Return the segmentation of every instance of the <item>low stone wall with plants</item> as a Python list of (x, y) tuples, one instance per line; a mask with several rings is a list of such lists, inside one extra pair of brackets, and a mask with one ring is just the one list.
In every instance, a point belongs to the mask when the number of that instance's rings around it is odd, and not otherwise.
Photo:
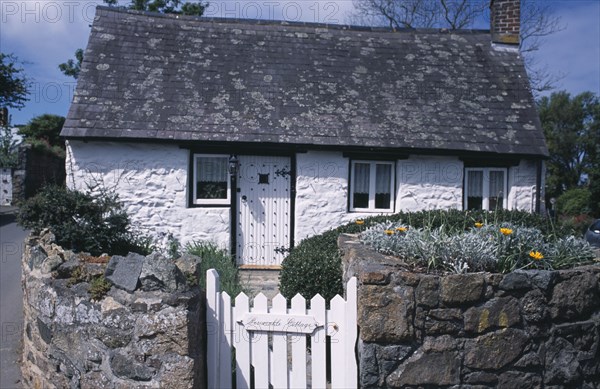
[(459, 387), (464, 388), (600, 388), (600, 265), (593, 265), (558, 271), (544, 270), (515, 271), (505, 274), (483, 272), (451, 275), (415, 273), (397, 259), (373, 251), (358, 241), (355, 236), (342, 235), (338, 242), (343, 254), (344, 277), (358, 276), (359, 282), (358, 306), (360, 383), (363, 388)]
[(205, 321), (204, 295), (198, 288), (190, 288), (184, 273), (194, 275), (200, 258), (188, 256), (173, 262), (155, 253), (146, 257), (135, 254), (109, 257), (105, 256), (96, 257), (74, 253), (63, 249), (54, 243), (54, 236), (47, 232), (27, 238), (23, 262), (24, 315), (24, 334), (22, 370), (24, 388), (139, 388), (143, 387), (188, 388), (204, 387)]

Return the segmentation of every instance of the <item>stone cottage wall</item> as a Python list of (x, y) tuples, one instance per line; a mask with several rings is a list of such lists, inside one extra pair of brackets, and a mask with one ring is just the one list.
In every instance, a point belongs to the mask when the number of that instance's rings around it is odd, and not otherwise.
[(176, 145), (168, 145), (141, 143), (107, 142), (84, 142), (71, 140), (67, 142), (67, 184), (71, 189), (85, 190), (99, 187), (117, 192), (133, 222), (143, 230), (156, 238), (166, 237), (170, 232), (184, 244), (193, 240), (202, 240), (215, 242), (222, 248), (229, 249), (229, 227), (230, 211), (229, 207), (194, 208), (188, 207), (188, 188), (189, 150), (183, 149)]
[(459, 387), (466, 388), (600, 388), (600, 266), (591, 266), (562, 271), (519, 271), (504, 275), (486, 273), (439, 275), (413, 273), (401, 267), (397, 260), (372, 252), (352, 238), (340, 237), (340, 246), (344, 252), (345, 278), (355, 275), (359, 278), (358, 306), (360, 383), (365, 388)]
[[(509, 193), (508, 198), (508, 205), (510, 209), (517, 209), (531, 212), (535, 212), (535, 203), (537, 183), (536, 180), (537, 162), (533, 160), (521, 160), (520, 164), (509, 169), (508, 174)], [(543, 180), (541, 185), (542, 191), (539, 199), (543, 202), (544, 198), (543, 189), (545, 185)], [(545, 210), (544, 204), (541, 204), (541, 211)], [(542, 180), (545, 176), (544, 171), (542, 171)]]
[[(75, 273), (96, 276), (104, 273), (106, 266), (95, 262), (81, 262), (72, 252), (63, 250), (52, 242), (52, 234), (46, 234), (42, 238), (32, 237), (27, 239), (23, 261), (24, 325), (22, 371), (24, 388), (204, 388), (205, 354), (205, 318), (204, 296), (198, 289), (183, 288), (181, 281), (182, 273), (176, 273), (179, 291), (167, 292), (161, 290), (159, 279), (142, 267), (140, 275), (148, 285), (131, 292), (113, 286), (105, 297), (95, 302), (90, 295), (90, 282), (72, 283)], [(174, 267), (164, 266), (166, 262), (155, 256), (146, 258), (150, 265), (162, 264), (164, 272), (173, 274)], [(133, 287), (139, 286), (135, 270), (121, 267), (123, 279), (133, 279)]]
[(455, 157), (417, 156), (412, 156), (407, 159), (398, 161), (397, 168), (398, 193), (397, 198), (397, 209), (405, 211), (415, 211), (437, 209), (462, 209), (463, 165), (462, 161)]

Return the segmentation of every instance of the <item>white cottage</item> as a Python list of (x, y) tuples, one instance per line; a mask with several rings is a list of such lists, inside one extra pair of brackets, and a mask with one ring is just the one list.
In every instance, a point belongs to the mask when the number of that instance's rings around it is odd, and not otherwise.
[(385, 29), (247, 20), (211, 19), (146, 13), (98, 7), (73, 103), (61, 135), (67, 139), (67, 183), (78, 190), (97, 185), (116, 190), (129, 213), (141, 228), (155, 235), (171, 233), (181, 241), (212, 240), (233, 252), (242, 267), (277, 267), (295, 242), (347, 222), (370, 215), (436, 208), (504, 208), (540, 211), (545, 158), (548, 154), (518, 45), (519, 0), (496, 0), (493, 4), (492, 31), (394, 30)]

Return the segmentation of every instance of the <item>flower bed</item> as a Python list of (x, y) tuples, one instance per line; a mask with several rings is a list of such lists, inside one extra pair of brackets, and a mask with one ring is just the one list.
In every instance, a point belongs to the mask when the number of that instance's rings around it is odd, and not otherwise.
[[(553, 234), (545, 234), (539, 229), (511, 223), (487, 223), (477, 222), (463, 231), (449, 228), (445, 226), (414, 228), (400, 220), (399, 222), (378, 223), (368, 228), (360, 234), (361, 241), (384, 254), (396, 256), (404, 260), (407, 264), (422, 267), (426, 266), (430, 270), (440, 270), (458, 273), (485, 271), (506, 273), (520, 269), (561, 269), (590, 263), (594, 257), (592, 247), (584, 240), (573, 236), (559, 237)], [(357, 225), (364, 225), (361, 220)]]

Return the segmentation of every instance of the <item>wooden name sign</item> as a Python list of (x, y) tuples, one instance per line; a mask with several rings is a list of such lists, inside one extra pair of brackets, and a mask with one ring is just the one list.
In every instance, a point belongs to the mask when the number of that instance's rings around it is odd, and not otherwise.
[(302, 315), (268, 314), (260, 314), (246, 313), (239, 323), (243, 325), (247, 331), (261, 331), (311, 334), (316, 328), (324, 326), (322, 324), (318, 323), (314, 316)]

